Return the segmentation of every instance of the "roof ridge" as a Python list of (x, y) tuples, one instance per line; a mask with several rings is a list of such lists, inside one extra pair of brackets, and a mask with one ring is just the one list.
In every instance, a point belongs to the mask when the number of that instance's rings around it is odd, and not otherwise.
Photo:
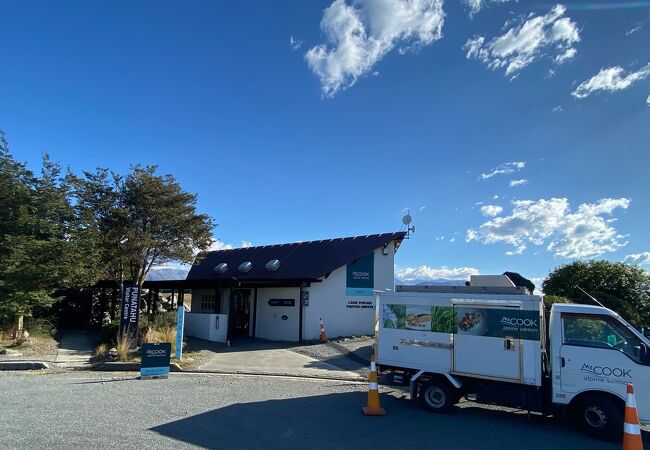
[(236, 250), (257, 249), (287, 245), (304, 244), (308, 244), (322, 242), (330, 242), (338, 240), (353, 239), (361, 238), (378, 237), (385, 235), (398, 235), (400, 234), (405, 235), (406, 231), (395, 231), (393, 232), (371, 233), (372, 234), (328, 238), (316, 240), (300, 241), (279, 243), (255, 246), (243, 247), (238, 247), (227, 249), (223, 249), (208, 251), (207, 253), (223, 252)]

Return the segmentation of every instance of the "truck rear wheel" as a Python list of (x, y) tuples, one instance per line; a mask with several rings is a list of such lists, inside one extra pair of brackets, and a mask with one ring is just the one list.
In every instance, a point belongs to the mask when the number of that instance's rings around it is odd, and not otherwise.
[(622, 412), (616, 403), (606, 396), (593, 395), (585, 398), (581, 401), (577, 410), (577, 416), (579, 424), (584, 433), (598, 439), (612, 441), (621, 438), (623, 427), (623, 416)]
[(439, 413), (444, 413), (448, 412), (455, 402), (455, 396), (448, 384), (445, 381), (434, 379), (429, 381), (428, 381), (421, 386), (418, 399), (421, 406), (428, 411)]

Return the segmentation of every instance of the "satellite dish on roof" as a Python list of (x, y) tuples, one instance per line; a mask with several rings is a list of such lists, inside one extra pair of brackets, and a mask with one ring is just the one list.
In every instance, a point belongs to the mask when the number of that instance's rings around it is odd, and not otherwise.
[(415, 226), (410, 226), (411, 222), (412, 222), (412, 218), (410, 214), (410, 210), (407, 210), (406, 214), (404, 215), (402, 220), (403, 224), (406, 228), (406, 233), (405, 238), (408, 239), (410, 238), (410, 234), (415, 232)]
[(412, 221), (412, 217), (407, 213), (403, 218), (402, 220), (403, 224), (409, 226)]

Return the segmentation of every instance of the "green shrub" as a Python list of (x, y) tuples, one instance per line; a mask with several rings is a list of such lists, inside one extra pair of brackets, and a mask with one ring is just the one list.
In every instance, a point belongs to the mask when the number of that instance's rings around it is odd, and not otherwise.
[(117, 336), (119, 331), (119, 327), (120, 319), (114, 319), (111, 323), (102, 327), (101, 336), (101, 343), (104, 343), (110, 347), (114, 347), (117, 343)]
[(54, 336), (57, 330), (53, 319), (40, 318), (26, 317), (24, 320), (24, 328), (29, 332), (31, 336)]

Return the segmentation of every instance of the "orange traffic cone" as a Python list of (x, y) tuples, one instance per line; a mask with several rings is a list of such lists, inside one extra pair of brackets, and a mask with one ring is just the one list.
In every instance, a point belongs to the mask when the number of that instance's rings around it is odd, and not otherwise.
[(632, 384), (627, 384), (627, 393), (625, 409), (623, 443), (622, 450), (642, 450), (643, 448), (639, 422), (633, 386)]
[(327, 343), (328, 341), (327, 333), (326, 333), (324, 324), (321, 317), (320, 322), (320, 341), (324, 343)]
[(369, 389), (367, 406), (362, 407), (363, 414), (367, 416), (382, 416), (387, 415), (385, 411), (380, 405), (380, 400), (378, 388), (375, 357), (373, 355), (371, 359), (371, 366), (369, 378)]

